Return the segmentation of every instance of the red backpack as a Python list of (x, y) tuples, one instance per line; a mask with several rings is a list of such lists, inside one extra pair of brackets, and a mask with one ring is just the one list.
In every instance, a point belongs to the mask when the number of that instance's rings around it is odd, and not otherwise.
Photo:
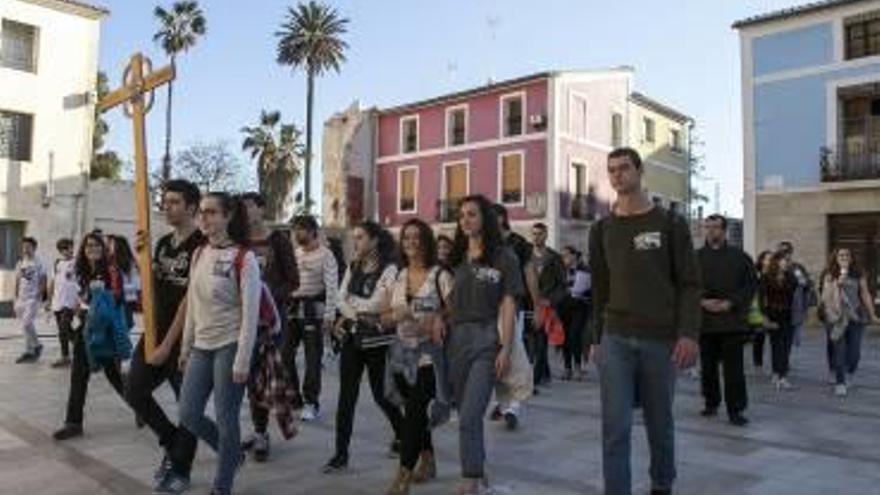
[[(267, 285), (261, 279), (260, 298), (258, 308), (258, 331), (267, 331), (269, 336), (276, 340), (280, 340), (281, 336), (281, 320), (272, 294)], [(242, 270), (245, 256), (250, 250), (239, 246), (233, 263), (237, 284), (240, 288)], [(201, 254), (202, 247), (199, 247), (193, 255), (193, 267)]]

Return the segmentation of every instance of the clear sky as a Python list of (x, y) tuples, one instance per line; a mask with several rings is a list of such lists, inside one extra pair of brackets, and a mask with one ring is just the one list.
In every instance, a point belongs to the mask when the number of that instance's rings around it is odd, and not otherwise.
[[(714, 209), (715, 182), (720, 183), (721, 211), (741, 215), (742, 165), (739, 57), (738, 37), (730, 24), (741, 18), (800, 3), (804, 0), (609, 0), (346, 0), (329, 2), (350, 20), (348, 61), (340, 74), (325, 75), (317, 84), (315, 150), (319, 154), (322, 123), (328, 116), (358, 100), (362, 106), (389, 106), (480, 85), (491, 77), (502, 79), (545, 70), (598, 68), (628, 64), (636, 69), (635, 88), (696, 118), (708, 179), (699, 183)], [(291, 0), (200, 0), (208, 22), (208, 35), (179, 61), (179, 76), (175, 87), (174, 148), (213, 140), (228, 140), (237, 152), (241, 143), (240, 127), (256, 123), (261, 109), (281, 110), (283, 119), (305, 127), (305, 77), (275, 64), (275, 33)], [(151, 37), (158, 26), (151, 12), (157, 3), (168, 6), (171, 0), (93, 0), (112, 10), (102, 27), (100, 67), (107, 72), (114, 87), (118, 84), (125, 61), (134, 51), (142, 50), (159, 66), (165, 56)], [(151, 162), (159, 159), (163, 151), (164, 92), (159, 93), (148, 126)], [(110, 116), (109, 146), (128, 157), (132, 149), (129, 125), (116, 110)]]

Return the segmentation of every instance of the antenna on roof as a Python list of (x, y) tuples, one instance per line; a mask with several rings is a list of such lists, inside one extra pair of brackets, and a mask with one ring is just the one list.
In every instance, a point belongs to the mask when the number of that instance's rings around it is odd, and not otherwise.
[(488, 14), (486, 21), (490, 36), (489, 53), (489, 58), (490, 60), (488, 65), (489, 69), (488, 84), (492, 84), (495, 82), (494, 65), (495, 61), (497, 28), (500, 23), (501, 19), (498, 14)]

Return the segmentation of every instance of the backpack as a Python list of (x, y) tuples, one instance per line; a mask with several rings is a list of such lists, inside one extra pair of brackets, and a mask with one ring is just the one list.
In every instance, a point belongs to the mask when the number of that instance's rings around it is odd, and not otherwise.
[[(281, 338), (281, 320), (272, 294), (268, 286), (261, 279), (260, 296), (258, 307), (258, 320), (257, 325), (258, 331), (268, 332), (268, 335), (274, 340), (276, 344), (280, 344)], [(238, 288), (240, 287), (242, 270), (245, 256), (250, 250), (238, 246), (236, 255), (233, 262), (233, 267)], [(194, 266), (200, 256), (203, 248), (199, 247), (194, 254), (192, 263)]]

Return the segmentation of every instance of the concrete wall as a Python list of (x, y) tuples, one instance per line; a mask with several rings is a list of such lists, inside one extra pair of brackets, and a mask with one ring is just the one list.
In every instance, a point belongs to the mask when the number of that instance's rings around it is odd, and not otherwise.
[(322, 220), (325, 226), (336, 228), (344, 228), (349, 226), (349, 177), (355, 177), (363, 180), (363, 213), (365, 219), (375, 219), (377, 215), (377, 203), (375, 166), (376, 118), (374, 109), (361, 111), (356, 102), (348, 109), (333, 116), (325, 122), (322, 140), (322, 167), (324, 180), (323, 187)]

